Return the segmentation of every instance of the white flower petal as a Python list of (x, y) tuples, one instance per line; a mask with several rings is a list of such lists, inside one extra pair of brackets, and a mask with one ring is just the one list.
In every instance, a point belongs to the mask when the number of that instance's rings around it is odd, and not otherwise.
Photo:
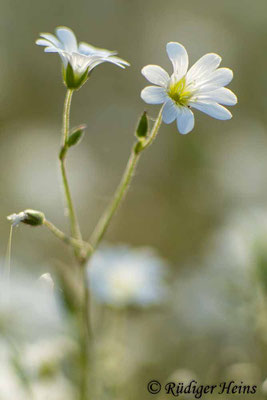
[(220, 88), (210, 92), (201, 94), (202, 95), (197, 96), (197, 99), (201, 101), (212, 102), (220, 103), (221, 104), (231, 106), (235, 105), (237, 102), (237, 98), (235, 94), (230, 90), (227, 88), (222, 87)]
[(100, 64), (107, 62), (109, 62), (120, 67), (124, 69), (125, 67), (130, 65), (129, 63), (117, 57), (105, 57), (97, 55), (92, 55), (94, 56), (89, 56), (90, 60), (90, 71)]
[(160, 66), (154, 65), (148, 65), (144, 67), (143, 67), (141, 72), (148, 81), (154, 84), (164, 87), (166, 87), (170, 78), (168, 73), (162, 68)]
[(193, 130), (194, 124), (194, 115), (192, 111), (187, 107), (179, 107), (179, 109), (177, 119), (177, 127), (179, 131), (182, 134), (186, 134)]
[(227, 68), (219, 68), (209, 75), (210, 76), (206, 79), (199, 82), (198, 81), (196, 86), (200, 89), (202, 93), (211, 91), (227, 85), (230, 83), (233, 78), (233, 72), (231, 69)]
[(204, 102), (197, 101), (199, 102), (190, 102), (191, 107), (192, 107), (207, 114), (212, 117), (221, 120), (228, 120), (232, 118), (232, 115), (229, 110), (228, 110), (224, 107), (216, 103), (208, 102)]
[(188, 68), (188, 55), (186, 49), (180, 44), (176, 42), (169, 42), (166, 47), (167, 52), (168, 56), (173, 64), (174, 72), (178, 77), (178, 78), (182, 78), (186, 73)]
[(48, 41), (44, 39), (39, 39), (34, 42), (38, 45), (42, 46), (46, 46), (50, 47), (51, 46), (51, 42)]
[(164, 123), (169, 124), (173, 122), (177, 117), (177, 107), (175, 103), (170, 99), (168, 99), (163, 108), (162, 118)]
[(69, 62), (72, 65), (74, 72), (79, 74), (84, 72), (88, 67), (90, 71), (96, 66), (104, 62), (109, 62), (122, 68), (130, 65), (128, 62), (116, 56), (117, 52), (95, 47), (83, 42), (79, 44), (79, 50), (78, 48), (76, 38), (72, 30), (66, 27), (58, 27), (56, 30), (57, 37), (48, 33), (41, 33), (41, 38), (36, 41), (36, 45), (46, 46), (44, 51), (48, 53), (53, 52), (58, 52), (66, 69)]
[[(64, 51), (58, 50), (58, 53), (61, 58), (63, 64), (65, 68), (67, 67), (68, 63), (71, 63), (72, 59), (72, 55), (69, 53)], [(45, 51), (51, 52), (50, 49), (51, 49), (50, 47), (48, 51), (46, 47)]]
[(221, 61), (221, 57), (218, 55), (214, 53), (208, 53), (200, 58), (189, 70), (187, 74), (187, 82), (189, 83), (196, 79), (199, 79), (214, 71), (220, 65)]
[(63, 53), (69, 60), (72, 66), (73, 70), (77, 73), (81, 74), (84, 73), (91, 63), (91, 57), (86, 56), (78, 53), (73, 53), (70, 55), (67, 53), (63, 52)]
[(81, 42), (78, 48), (79, 52), (85, 55), (100, 55), (105, 57), (108, 56), (115, 55), (118, 53), (115, 51), (110, 51), (106, 49), (98, 48), (87, 43), (83, 42)]
[(77, 43), (76, 38), (72, 30), (66, 27), (59, 27), (56, 29), (56, 33), (58, 37), (62, 43), (64, 47), (64, 51), (65, 50), (69, 52), (76, 52), (78, 51), (77, 47)]
[(45, 39), (49, 41), (52, 44), (57, 47), (62, 49), (62, 45), (58, 39), (52, 34), (48, 33), (42, 33), (41, 32), (40, 37)]
[(44, 52), (48, 52), (47, 53), (51, 52), (55, 53), (59, 53), (62, 51), (58, 48), (54, 47), (46, 47), (44, 50)]
[(120, 58), (115, 56), (110, 56), (112, 57), (107, 57), (106, 60), (107, 61), (117, 65), (123, 68), (125, 68), (125, 66), (130, 66), (130, 63)]
[(143, 89), (141, 93), (141, 97), (146, 103), (151, 104), (160, 104), (164, 103), (167, 99), (167, 96), (165, 91), (163, 88), (154, 86), (148, 86)]

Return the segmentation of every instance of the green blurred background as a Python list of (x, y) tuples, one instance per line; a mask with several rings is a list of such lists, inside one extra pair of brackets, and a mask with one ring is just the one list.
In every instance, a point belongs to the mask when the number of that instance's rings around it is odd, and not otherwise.
[[(217, 121), (196, 111), (196, 125), (193, 132), (185, 136), (179, 135), (175, 124), (163, 125), (155, 144), (143, 155), (128, 196), (111, 225), (105, 239), (111, 243), (126, 243), (136, 246), (153, 246), (172, 266), (172, 273), (179, 283), (173, 294), (173, 309), (164, 314), (149, 316), (146, 333), (161, 350), (153, 359), (157, 367), (147, 374), (156, 373), (164, 378), (176, 368), (196, 368), (200, 374), (212, 364), (214, 378), (219, 364), (224, 366), (233, 363), (257, 364), (260, 380), (264, 381), (264, 371), (266, 347), (254, 332), (254, 322), (240, 350), (239, 345), (250, 320), (249, 315), (234, 341), (233, 336), (239, 324), (235, 287), (227, 298), (222, 297), (220, 301), (228, 304), (225, 316), (234, 313), (234, 323), (226, 328), (224, 318), (216, 331), (216, 322), (199, 319), (200, 333), (191, 321), (198, 317), (188, 301), (183, 305), (183, 298), (190, 298), (196, 287), (206, 290), (202, 283), (219, 269), (209, 270), (206, 264), (215, 263), (203, 261), (215, 247), (211, 238), (226, 225), (233, 224), (237, 214), (245, 221), (248, 216), (255, 230), (262, 221), (250, 217), (259, 208), (264, 215), (267, 203), (266, 66), (266, 0), (192, 0), (187, 2), (176, 0), (107, 0), (89, 1), (1, 0), (0, 27), (0, 175), (1, 253), (5, 254), (9, 231), (6, 215), (28, 208), (41, 210), (58, 226), (67, 232), (68, 224), (63, 212), (62, 191), (57, 157), (60, 143), (61, 117), (65, 92), (62, 82), (60, 60), (56, 54), (43, 54), (43, 49), (33, 44), (40, 32), (53, 32), (56, 26), (65, 25), (73, 29), (78, 40), (119, 52), (119, 56), (130, 62), (132, 66), (123, 71), (107, 63), (98, 67), (84, 87), (74, 96), (71, 114), (71, 126), (86, 123), (88, 128), (82, 145), (70, 152), (67, 165), (72, 189), (83, 234), (88, 237), (120, 179), (134, 139), (133, 134), (138, 118), (145, 108), (153, 118), (157, 115), (157, 106), (150, 107), (141, 102), (140, 93), (146, 82), (140, 71), (145, 64), (159, 64), (171, 73), (171, 66), (164, 47), (168, 41), (178, 41), (187, 48), (191, 65), (205, 53), (216, 52), (222, 56), (222, 65), (234, 70), (234, 79), (230, 87), (238, 96), (239, 104), (231, 109), (234, 118), (229, 121)], [(53, 270), (54, 260), (70, 260), (66, 248), (44, 229), (20, 226), (14, 233), (12, 258), (20, 260), (37, 277), (42, 273)], [(177, 309), (184, 312), (188, 320), (184, 327), (186, 340), (176, 338), (181, 327), (180, 315), (175, 319)], [(192, 286), (184, 276), (190, 271), (203, 277)], [(221, 264), (229, 256), (227, 247), (218, 258)], [(217, 317), (220, 312), (208, 297), (207, 304), (216, 308), (214, 312)], [(141, 370), (138, 396), (143, 391)], [(247, 305), (241, 296), (240, 305), (247, 310)], [(248, 233), (252, 227), (248, 223), (243, 229)], [(233, 270), (225, 268), (229, 275), (226, 280), (233, 274)], [(221, 357), (216, 364), (215, 352)]]

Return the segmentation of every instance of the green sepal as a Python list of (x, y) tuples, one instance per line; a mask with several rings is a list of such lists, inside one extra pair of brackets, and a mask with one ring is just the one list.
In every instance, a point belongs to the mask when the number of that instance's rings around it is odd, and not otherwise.
[(67, 87), (70, 89), (74, 88), (74, 81), (75, 83), (74, 77), (74, 73), (72, 67), (70, 63), (69, 62), (66, 68), (67, 69), (63, 68), (63, 73), (64, 81)]
[(74, 73), (73, 69), (70, 63), (69, 62), (66, 68), (63, 68), (63, 75), (64, 81), (67, 87), (67, 88), (76, 90), (80, 88), (86, 81), (88, 78), (88, 72), (89, 66), (82, 75), (78, 75)]
[(138, 124), (136, 131), (136, 136), (139, 140), (139, 138), (144, 138), (147, 136), (148, 130), (148, 122), (147, 113), (145, 110), (141, 117)]
[(68, 148), (73, 146), (79, 144), (83, 137), (85, 129), (86, 129), (86, 125), (82, 125), (78, 127), (73, 129), (69, 136), (67, 140), (67, 144)]
[(29, 225), (34, 226), (38, 226), (43, 225), (45, 218), (45, 217), (44, 213), (34, 210), (28, 209), (24, 211), (24, 212), (26, 216), (22, 222)]

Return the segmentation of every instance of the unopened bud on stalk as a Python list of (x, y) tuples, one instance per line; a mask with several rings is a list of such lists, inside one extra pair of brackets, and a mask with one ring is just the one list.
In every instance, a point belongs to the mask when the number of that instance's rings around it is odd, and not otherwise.
[(11, 221), (13, 227), (17, 226), (21, 222), (33, 226), (39, 226), (43, 224), (45, 219), (45, 217), (44, 213), (34, 210), (28, 209), (26, 210), (21, 212), (17, 214), (16, 213), (12, 214), (7, 217), (8, 220)]
[(147, 137), (148, 131), (148, 120), (146, 110), (142, 115), (138, 123), (136, 130), (136, 137), (140, 140), (144, 139)]

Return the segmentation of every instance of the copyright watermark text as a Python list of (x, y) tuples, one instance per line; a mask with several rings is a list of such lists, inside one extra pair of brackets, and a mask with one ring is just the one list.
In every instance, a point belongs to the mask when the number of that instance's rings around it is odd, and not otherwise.
[(248, 385), (241, 382), (230, 381), (228, 382), (222, 382), (218, 384), (208, 385), (203, 385), (194, 380), (187, 384), (180, 382), (169, 382), (162, 386), (160, 382), (156, 380), (151, 380), (147, 385), (147, 389), (149, 393), (154, 395), (161, 392), (167, 395), (170, 395), (176, 397), (180, 395), (192, 394), (197, 399), (201, 399), (204, 393), (205, 394), (232, 395), (236, 394), (251, 395), (256, 394), (257, 390), (257, 385)]

